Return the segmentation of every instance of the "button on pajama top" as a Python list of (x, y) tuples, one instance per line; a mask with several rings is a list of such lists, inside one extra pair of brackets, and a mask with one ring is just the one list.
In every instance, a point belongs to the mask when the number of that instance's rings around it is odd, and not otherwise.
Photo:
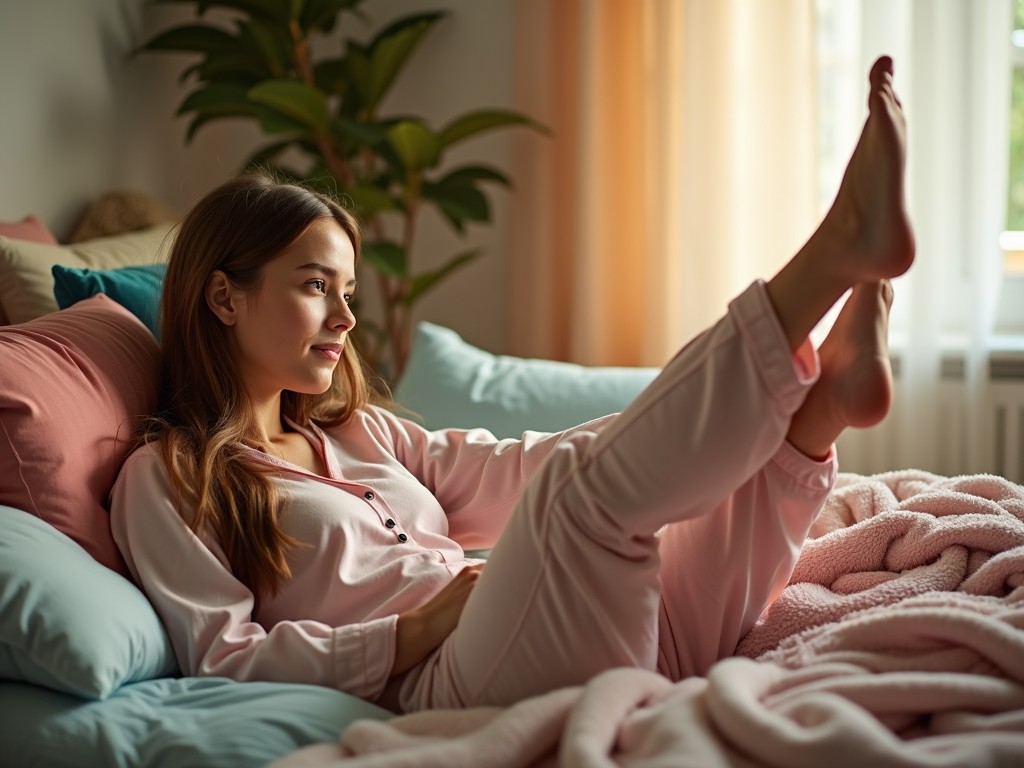
[[(282, 499), (281, 527), (304, 545), (288, 554), (293, 575), (275, 597), (262, 596), (256, 616), (252, 592), (234, 577), (219, 543), (207, 531), (194, 534), (178, 512), (158, 445), (145, 445), (128, 457), (112, 493), (112, 530), (129, 568), (162, 617), (184, 674), (321, 684), (404, 710), (510, 703), (560, 686), (578, 684), (609, 667), (629, 665), (658, 670), (673, 679), (704, 673), (713, 662), (729, 653), (789, 578), (803, 539), (835, 478), (835, 460), (812, 461), (784, 441), (790, 419), (817, 377), (817, 358), (809, 343), (791, 355), (764, 288), (758, 281), (733, 301), (723, 319), (680, 351), (653, 383), (620, 415), (606, 417), (557, 434), (527, 433), (519, 440), (499, 440), (484, 430), (428, 431), (381, 408), (368, 407), (340, 428), (301, 430), (325, 459), (326, 478), (253, 450), (251, 456), (272, 466)], [(406, 674), (392, 676), (397, 615), (425, 603), (470, 562), (463, 549), (493, 549), (455, 630), (439, 648)]]

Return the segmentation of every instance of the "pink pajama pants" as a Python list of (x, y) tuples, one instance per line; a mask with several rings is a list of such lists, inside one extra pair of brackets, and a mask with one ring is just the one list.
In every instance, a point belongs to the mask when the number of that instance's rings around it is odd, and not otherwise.
[(648, 389), (602, 432), (581, 434), (559, 447), (530, 484), (493, 551), (456, 628), (442, 646), (402, 680), (396, 704), (403, 710), (510, 703), (560, 687), (581, 684), (600, 672), (620, 665), (657, 670), (673, 680), (704, 674), (715, 661), (732, 653), (739, 640), (786, 584), (809, 527), (832, 486), (836, 472), (833, 458), (818, 463), (785, 442), (789, 423), (818, 374), (817, 356), (808, 342), (793, 356), (761, 282), (756, 282), (732, 302), (724, 318), (680, 351)]

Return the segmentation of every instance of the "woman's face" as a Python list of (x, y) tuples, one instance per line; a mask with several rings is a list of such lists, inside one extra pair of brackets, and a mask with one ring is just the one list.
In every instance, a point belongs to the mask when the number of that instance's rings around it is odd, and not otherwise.
[(341, 226), (332, 218), (316, 220), (278, 256), (263, 266), (261, 284), (256, 294), (249, 296), (236, 288), (234, 296), (239, 308), (234, 328), (239, 367), (251, 395), (257, 398), (276, 395), (284, 390), (307, 394), (323, 394), (329, 387), (348, 335), (356, 321), (349, 305), (356, 287), (353, 245)]

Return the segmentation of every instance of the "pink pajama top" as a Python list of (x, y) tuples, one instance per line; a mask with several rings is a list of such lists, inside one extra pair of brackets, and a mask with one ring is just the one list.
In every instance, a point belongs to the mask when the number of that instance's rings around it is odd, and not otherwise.
[(130, 570), (161, 616), (184, 674), (225, 676), (240, 680), (270, 680), (320, 684), (372, 700), (381, 694), (393, 668), (397, 615), (423, 604), (472, 561), (463, 550), (493, 547), (525, 485), (558, 443), (583, 430), (598, 431), (614, 417), (607, 417), (557, 434), (526, 433), (521, 440), (499, 440), (484, 430), (430, 432), (381, 408), (367, 407), (346, 425), (325, 432), (316, 428), (302, 430), (321, 454), (329, 476), (322, 477), (253, 449), (253, 456), (276, 467), (282, 503), (281, 528), (305, 545), (288, 554), (292, 575), (275, 598), (263, 597), (256, 617), (252, 592), (233, 576), (224, 552), (210, 533), (194, 534), (174, 507), (172, 490), (159, 447), (149, 443), (129, 456), (113, 489), (111, 520), (114, 537)]

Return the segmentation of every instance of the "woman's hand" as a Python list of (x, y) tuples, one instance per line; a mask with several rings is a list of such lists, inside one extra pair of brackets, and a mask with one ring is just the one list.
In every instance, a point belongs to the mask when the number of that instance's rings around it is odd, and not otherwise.
[(395, 659), (391, 674), (395, 675), (407, 671), (424, 659), (430, 652), (437, 648), (456, 627), (466, 602), (483, 568), (483, 563), (467, 566), (447, 585), (424, 605), (398, 615)]

